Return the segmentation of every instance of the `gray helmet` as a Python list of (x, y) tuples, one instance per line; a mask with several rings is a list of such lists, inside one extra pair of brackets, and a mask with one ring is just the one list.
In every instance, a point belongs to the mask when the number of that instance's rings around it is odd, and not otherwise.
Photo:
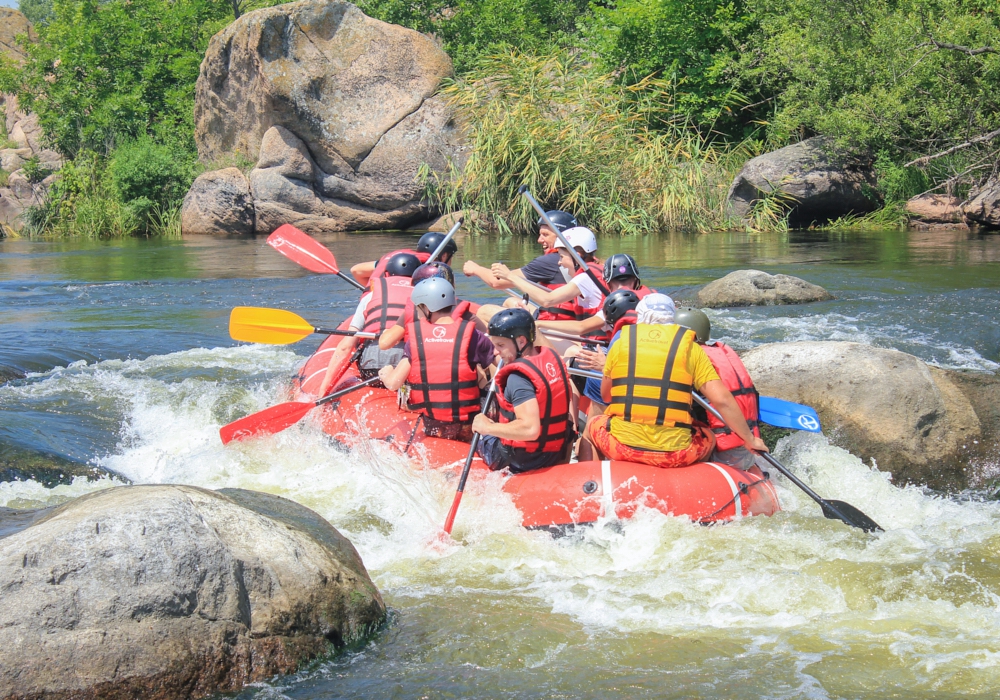
[(686, 327), (692, 330), (696, 333), (697, 342), (701, 343), (705, 343), (710, 340), (711, 324), (707, 315), (699, 309), (688, 307), (683, 307), (676, 311), (674, 322), (678, 325)]
[(414, 287), (410, 297), (414, 306), (423, 305), (431, 312), (436, 312), (454, 306), (456, 302), (454, 287), (446, 280), (442, 278), (430, 278), (421, 281)]

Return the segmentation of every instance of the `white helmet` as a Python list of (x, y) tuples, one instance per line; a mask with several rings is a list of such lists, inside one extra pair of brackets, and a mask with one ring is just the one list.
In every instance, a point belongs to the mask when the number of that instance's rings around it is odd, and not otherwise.
[[(594, 253), (597, 249), (597, 243), (595, 235), (590, 229), (580, 226), (576, 226), (566, 230), (563, 234), (571, 246), (575, 248), (579, 247), (586, 253)], [(553, 248), (565, 248), (561, 240), (557, 240)]]
[(420, 281), (413, 289), (410, 299), (415, 306), (423, 304), (431, 312), (436, 312), (455, 305), (456, 299), (454, 287), (445, 279), (437, 277)]

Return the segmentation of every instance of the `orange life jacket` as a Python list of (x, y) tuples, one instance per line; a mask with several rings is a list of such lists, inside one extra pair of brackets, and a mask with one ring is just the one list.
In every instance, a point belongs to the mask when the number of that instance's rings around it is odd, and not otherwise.
[[(758, 395), (748, 372), (736, 352), (728, 346), (720, 342), (713, 342), (702, 346), (726, 387), (733, 395), (755, 437), (760, 437), (758, 405)], [(743, 440), (712, 414), (708, 412), (708, 423), (717, 437), (717, 449), (721, 451), (744, 445)]]
[(410, 388), (409, 407), (433, 419), (445, 422), (467, 422), (480, 411), (480, 395), (477, 372), (470, 366), (468, 352), (475, 329), (474, 323), (467, 319), (448, 324), (436, 324), (424, 319), (416, 318), (406, 326), (411, 366), (407, 379)]
[(376, 264), (375, 269), (370, 278), (369, 285), (373, 279), (384, 277), (386, 267), (388, 262), (394, 255), (402, 253), (409, 254), (416, 256), (421, 263), (426, 263), (430, 257), (430, 253), (426, 252), (420, 252), (410, 249), (399, 249), (386, 254), (381, 257)]
[(363, 332), (369, 332), (380, 333), (396, 321), (403, 312), (412, 292), (412, 286), (411, 279), (407, 277), (394, 276), (392, 277), (381, 277), (373, 280), (372, 296), (365, 310), (364, 324)]
[(511, 373), (518, 372), (530, 380), (535, 390), (541, 424), (541, 432), (538, 439), (530, 442), (501, 439), (503, 444), (526, 453), (553, 453), (565, 450), (571, 427), (569, 414), (572, 392), (567, 371), (560, 357), (549, 347), (535, 347), (539, 351), (535, 355), (521, 358), (503, 366), (497, 373), (497, 399), (501, 409), (499, 418), (501, 423), (511, 422), (508, 416), (513, 413), (514, 407), (503, 395), (507, 380)]
[[(551, 307), (544, 307), (539, 311), (538, 320), (583, 320), (589, 318), (599, 311), (604, 301), (603, 294), (598, 305), (592, 308), (586, 308), (582, 306), (582, 297), (578, 295), (570, 300)], [(603, 266), (591, 261), (586, 264), (595, 275), (597, 280), (602, 280)], [(549, 284), (545, 286), (553, 290), (559, 288), (564, 285)], [(585, 271), (581, 269), (574, 276), (586, 275)]]

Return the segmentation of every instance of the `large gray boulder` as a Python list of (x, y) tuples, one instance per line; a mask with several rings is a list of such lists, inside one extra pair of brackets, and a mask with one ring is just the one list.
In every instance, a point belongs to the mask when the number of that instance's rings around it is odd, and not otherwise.
[(966, 218), (987, 228), (1000, 228), (1000, 180), (992, 178), (981, 187), (977, 188), (970, 192), (969, 200), (963, 204), (962, 210)]
[(751, 214), (755, 203), (767, 196), (776, 196), (789, 211), (789, 223), (794, 226), (806, 226), (812, 223), (826, 221), (850, 214), (863, 214), (876, 210), (879, 205), (875, 192), (876, 179), (872, 165), (863, 159), (840, 152), (831, 138), (814, 137), (754, 158), (747, 162), (732, 183), (727, 196), (731, 214), (737, 218), (746, 220)]
[(303, 0), (248, 13), (211, 39), (196, 87), (195, 121), (199, 157), (208, 165), (238, 152), (258, 163), (251, 176), (258, 232), (269, 232), (278, 224), (290, 222), (310, 232), (365, 228), (398, 228), (429, 217), (418, 175), (424, 165), (437, 172), (446, 172), (449, 162), (463, 158), (463, 138), (443, 100), (434, 95), (442, 80), (452, 74), (451, 60), (433, 40), (417, 32), (369, 18), (353, 5), (335, 0)]
[(279, 497), (242, 490), (211, 491), (187, 486), (136, 486), (111, 489), (71, 501), (19, 532), (0, 541), (0, 698), (188, 698), (238, 690), (246, 683), (295, 670), (303, 661), (369, 635), (385, 618), (385, 606), (351, 543), (311, 510)]
[(891, 472), (897, 480), (950, 489), (966, 487), (969, 476), (965, 470), (981, 436), (981, 424), (971, 403), (942, 370), (930, 367), (911, 354), (854, 343), (825, 341), (784, 343), (759, 346), (741, 356), (760, 393), (808, 405), (817, 410), (825, 433), (832, 441), (866, 460), (874, 458), (880, 470)]
[(190, 234), (213, 234), (244, 235), (253, 233), (255, 222), (254, 205), (248, 180), (238, 168), (233, 167), (201, 174), (195, 181), (183, 200), (181, 212), (182, 232)]
[(758, 270), (738, 270), (706, 285), (698, 292), (697, 302), (700, 307), (717, 308), (749, 306), (796, 304), (834, 299), (826, 289), (796, 277), (782, 274), (774, 275)]

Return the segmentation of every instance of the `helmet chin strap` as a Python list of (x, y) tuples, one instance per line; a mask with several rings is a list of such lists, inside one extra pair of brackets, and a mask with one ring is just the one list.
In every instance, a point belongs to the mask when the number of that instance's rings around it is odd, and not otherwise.
[(526, 349), (528, 345), (527, 338), (525, 338), (526, 342), (523, 348), (519, 347), (517, 339), (514, 339), (515, 345), (516, 351), (517, 349), (516, 355), (516, 359), (520, 359), (524, 350)]

